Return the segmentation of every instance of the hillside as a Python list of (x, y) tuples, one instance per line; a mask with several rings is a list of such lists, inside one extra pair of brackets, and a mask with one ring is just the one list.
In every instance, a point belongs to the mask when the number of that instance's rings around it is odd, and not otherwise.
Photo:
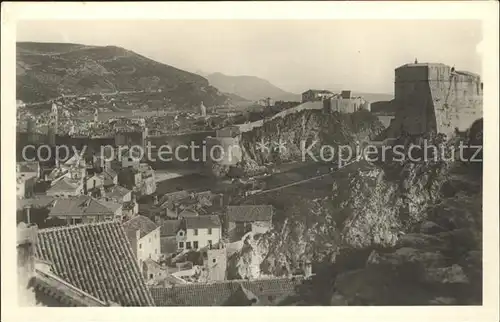
[(300, 101), (301, 97), (300, 95), (287, 92), (272, 84), (268, 81), (254, 76), (230, 76), (219, 73), (213, 73), (206, 76), (212, 86), (215, 86), (223, 92), (232, 93), (249, 100), (255, 101), (269, 97), (275, 100), (294, 101)]
[(97, 93), (114, 93), (148, 91), (157, 92), (158, 90), (174, 104), (180, 107), (198, 106), (201, 100), (208, 106), (224, 104), (228, 98), (210, 85), (205, 78), (150, 59), (128, 50), (114, 46), (89, 46), (77, 44), (18, 42), (17, 47), (17, 61), (16, 66), (17, 82), (17, 98), (25, 102), (41, 102), (61, 96), (62, 94), (79, 96)]

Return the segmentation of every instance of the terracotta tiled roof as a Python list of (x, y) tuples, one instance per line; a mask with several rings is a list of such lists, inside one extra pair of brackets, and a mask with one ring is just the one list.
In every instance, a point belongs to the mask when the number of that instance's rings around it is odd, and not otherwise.
[(161, 198), (159, 202), (161, 208), (163, 208), (168, 206), (172, 203), (189, 197), (190, 195), (188, 191), (183, 190), (181, 191), (177, 191), (163, 195)]
[[(257, 297), (258, 301), (257, 305), (274, 305), (285, 299), (286, 297), (295, 295), (296, 287), (302, 283), (303, 277), (295, 277), (293, 278), (279, 278), (256, 280), (250, 281), (244, 280), (216, 282), (208, 284), (193, 284), (177, 285), (168, 288), (164, 287), (151, 287), (150, 290), (155, 302), (156, 306), (215, 306), (238, 305), (233, 297), (239, 297), (243, 287), (247, 292)], [(244, 303), (239, 305), (245, 305)]]
[(78, 181), (72, 180), (68, 178), (62, 178), (47, 190), (47, 194), (48, 193), (73, 192), (79, 188), (82, 184)]
[(80, 158), (80, 155), (75, 154), (65, 162), (64, 161), (64, 165), (74, 165), (78, 166), (85, 163), (85, 162), (84, 158)]
[(216, 215), (208, 215), (206, 216), (186, 217), (183, 219), (185, 222), (185, 227), (188, 229), (192, 229), (213, 228), (219, 228), (221, 227), (221, 223), (219, 217)]
[(106, 189), (105, 193), (106, 195), (106, 197), (116, 199), (123, 199), (124, 196), (131, 192), (132, 191), (124, 187), (118, 185), (116, 186), (111, 187), (113, 188)]
[(24, 162), (18, 162), (17, 164), (19, 167), (18, 171), (21, 172), (33, 172), (38, 173), (39, 169), (39, 163), (37, 162), (31, 162), (28, 161)]
[(105, 302), (114, 302), (124, 306), (150, 306), (154, 305), (150, 294), (140, 274), (137, 262), (133, 255), (130, 245), (120, 224), (116, 222), (102, 222), (98, 223), (45, 229), (39, 230), (36, 254), (38, 258), (52, 263), (52, 271), (59, 277), (78, 288)]
[(121, 153), (121, 157), (124, 158), (132, 158), (135, 160), (139, 160), (141, 156), (141, 154), (139, 150), (135, 149), (130, 149), (126, 148), (128, 149), (122, 149)]
[(178, 214), (179, 218), (190, 217), (194, 217), (199, 216), (199, 214), (196, 210), (189, 208), (183, 210)]
[(122, 204), (114, 201), (115, 200), (99, 200), (99, 203), (104, 206), (110, 210), (114, 213), (120, 208), (122, 207)]
[[(110, 146), (104, 146), (104, 148), (99, 150), (96, 154), (97, 157), (102, 158), (110, 158), (115, 155), (113, 154), (115, 153), (114, 148), (113, 148)], [(102, 152), (104, 153), (101, 153)]]
[(320, 90), (314, 89), (310, 89), (307, 91), (303, 93), (311, 92), (321, 94), (332, 94), (332, 92), (328, 90)]
[(50, 270), (50, 268), (46, 269), (37, 267), (40, 262), (44, 262), (42, 266), (51, 266), (51, 262), (46, 262), (37, 259), (35, 265), (35, 277), (32, 281), (35, 289), (42, 292), (56, 300), (64, 306), (107, 306), (111, 303), (106, 303), (87, 293), (55, 275)]
[(134, 209), (134, 208), (136, 204), (134, 201), (126, 201), (128, 202), (124, 202), (122, 208), (123, 206), (123, 210), (130, 210)]
[(166, 237), (162, 237), (160, 238), (161, 248), (161, 253), (164, 254), (172, 254), (176, 252), (177, 250), (177, 245), (176, 236), (168, 236)]
[(240, 206), (228, 206), (227, 208), (228, 220), (231, 222), (243, 222), (266, 221), (272, 221), (273, 207), (270, 205), (242, 205)]
[(54, 180), (58, 178), (68, 172), (68, 169), (60, 168), (54, 168), (48, 175), (48, 179), (50, 180)]
[(347, 99), (351, 98), (351, 91), (349, 90), (345, 90), (341, 91), (341, 97), (345, 99)]
[(153, 231), (158, 227), (155, 223), (148, 218), (144, 216), (140, 215), (138, 215), (129, 220), (122, 224), (126, 232), (127, 231), (135, 231), (139, 230), (140, 232), (140, 236), (141, 238), (147, 235)]
[(114, 212), (107, 206), (95, 199), (84, 195), (82, 195), (77, 197), (61, 198), (56, 199), (50, 212), (48, 216), (55, 216), (59, 217), (70, 216), (81, 216), (85, 215), (90, 216), (99, 216), (106, 215), (113, 216)]
[(56, 199), (55, 197), (49, 196), (41, 195), (33, 198), (25, 199), (18, 199), (17, 202), (17, 210), (19, 210), (23, 209), (28, 206), (35, 208), (46, 208), (50, 206)]
[(105, 178), (109, 178), (113, 179), (113, 178), (117, 177), (117, 173), (112, 169), (111, 168), (107, 168), (102, 171), (102, 176)]
[(162, 224), (160, 229), (160, 233), (161, 237), (174, 236), (176, 235), (178, 229), (181, 225), (182, 220), (164, 220)]

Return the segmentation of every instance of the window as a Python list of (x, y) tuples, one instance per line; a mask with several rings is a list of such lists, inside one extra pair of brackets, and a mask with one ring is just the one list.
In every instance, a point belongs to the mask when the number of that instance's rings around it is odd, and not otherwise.
[(179, 242), (179, 243), (178, 247), (182, 249), (183, 247), (184, 249), (184, 242)]
[(153, 274), (150, 274), (149, 278), (150, 277), (151, 280), (153, 278)]
[(198, 229), (194, 229), (194, 235), (197, 236), (198, 234)]
[(212, 228), (208, 228), (208, 234), (211, 235), (212, 233)]
[(198, 249), (198, 241), (194, 241), (193, 243), (193, 247), (194, 249)]
[(180, 231), (179, 234), (179, 236), (183, 236), (183, 231)]
[(155, 249), (155, 254), (157, 254), (157, 249)]
[(208, 240), (209, 249), (210, 248), (212, 248), (212, 240)]
[(211, 261), (214, 263), (216, 263), (216, 259), (215, 258)]
[(149, 242), (150, 244), (151, 242), (151, 238), (150, 236), (148, 240)]
[(142, 249), (142, 245), (143, 244), (139, 243), (139, 249)]
[(186, 242), (186, 247), (187, 249), (191, 249), (191, 242)]

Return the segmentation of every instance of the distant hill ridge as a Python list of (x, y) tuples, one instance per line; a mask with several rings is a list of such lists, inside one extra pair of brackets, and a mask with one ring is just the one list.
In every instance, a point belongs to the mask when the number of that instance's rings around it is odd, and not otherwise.
[(80, 95), (98, 93), (109, 93), (135, 91), (155, 91), (161, 89), (162, 95), (167, 96), (171, 103), (181, 107), (187, 107), (198, 106), (202, 100), (206, 106), (218, 105), (227, 102), (228, 98), (217, 89), (209, 84), (208, 80), (203, 77), (153, 60), (129, 50), (115, 46), (90, 46), (78, 44), (22, 42), (18, 42), (16, 47), (17, 51), (16, 73), (17, 77), (17, 98), (25, 102), (36, 102), (45, 101), (66, 94)]
[[(204, 76), (209, 80), (210, 84), (220, 89), (222, 92), (234, 94), (240, 97), (255, 101), (269, 97), (275, 100), (294, 101), (301, 101), (301, 96), (302, 92), (296, 94), (285, 91), (266, 80), (255, 76), (244, 75), (236, 76), (230, 76), (218, 72), (209, 74), (198, 71), (196, 72)], [(352, 93), (353, 96), (360, 96), (370, 102), (385, 101), (393, 100), (393, 94), (360, 92), (354, 91)], [(342, 90), (333, 90), (325, 88), (339, 94)], [(305, 88), (303, 92), (308, 90), (310, 88)], [(346, 88), (347, 91), (352, 89)]]
[(301, 95), (288, 92), (276, 86), (264, 79), (254, 76), (243, 75), (239, 76), (230, 76), (218, 72), (206, 75), (206, 77), (212, 86), (219, 88), (223, 92), (231, 93), (246, 99), (255, 101), (269, 97), (275, 100), (296, 101), (300, 101)]

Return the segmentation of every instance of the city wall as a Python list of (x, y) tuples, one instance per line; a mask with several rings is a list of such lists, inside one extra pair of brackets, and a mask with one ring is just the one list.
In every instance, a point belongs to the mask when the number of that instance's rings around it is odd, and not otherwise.
[[(203, 132), (196, 132), (173, 135), (148, 136), (145, 141), (147, 147), (148, 143), (152, 146), (151, 151), (152, 156), (158, 160), (155, 162), (151, 161), (147, 162), (152, 165), (155, 169), (182, 168), (186, 168), (195, 167), (202, 163), (203, 158), (202, 151), (204, 149), (198, 148), (194, 149), (195, 153), (193, 158), (190, 149), (183, 148), (178, 150), (179, 159), (177, 161), (173, 154), (178, 147), (185, 146), (190, 147), (192, 144), (201, 147), (208, 144), (206, 137), (215, 135), (215, 131), (205, 131)], [(172, 161), (167, 162), (159, 160), (157, 152), (159, 147), (169, 145), (172, 152)], [(163, 151), (167, 151), (164, 148)]]
[[(224, 166), (232, 166), (238, 164), (242, 159), (242, 151), (240, 145), (240, 139), (239, 135), (234, 137), (206, 137), (207, 151), (209, 152), (213, 149), (213, 161), (211, 156), (207, 154), (207, 163), (210, 164), (214, 162)], [(222, 148), (212, 148), (215, 146), (221, 147)]]

